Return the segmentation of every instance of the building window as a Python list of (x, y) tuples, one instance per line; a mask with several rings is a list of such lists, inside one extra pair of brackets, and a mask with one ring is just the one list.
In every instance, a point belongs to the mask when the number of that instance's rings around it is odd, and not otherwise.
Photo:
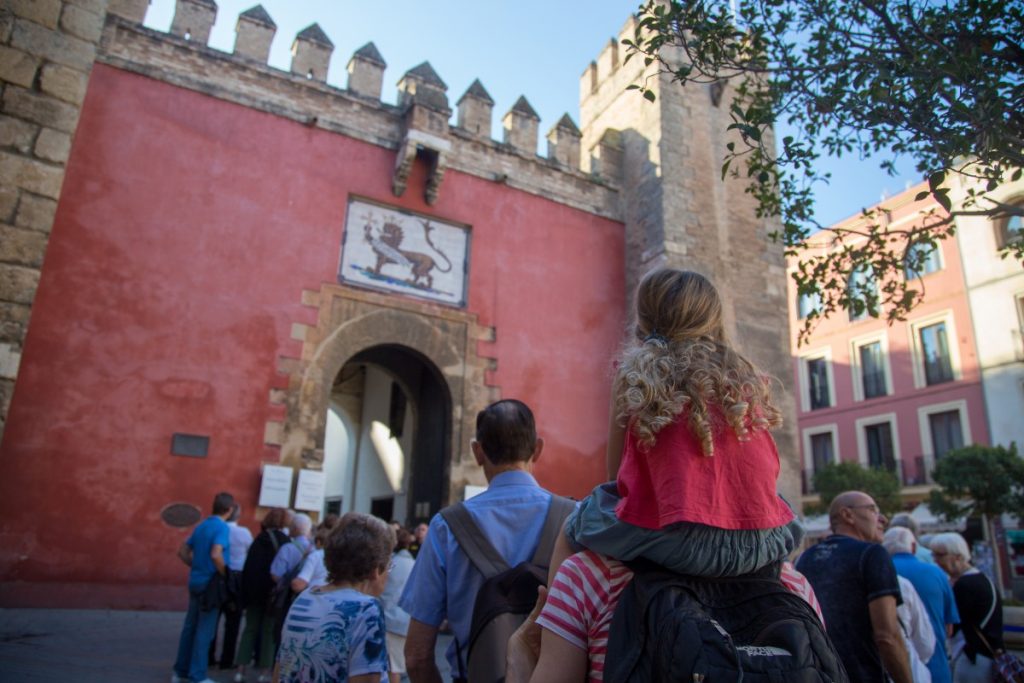
[(930, 386), (954, 380), (946, 323), (940, 322), (918, 328), (918, 332), (924, 372), (925, 384)]
[(810, 407), (811, 411), (831, 406), (828, 366), (827, 358), (822, 357), (806, 360)]
[(805, 319), (813, 312), (819, 309), (820, 305), (820, 296), (816, 293), (810, 294), (802, 294), (798, 295), (797, 310), (799, 319)]
[[(876, 305), (877, 292), (873, 276), (869, 267), (865, 266), (852, 271), (847, 281), (847, 296), (850, 302), (849, 307), (849, 321), (855, 321), (863, 319), (871, 313), (869, 304)], [(856, 308), (858, 303), (862, 308)], [(857, 299), (857, 305), (853, 301)]]
[[(1015, 215), (1000, 219), (995, 222), (996, 238), (997, 248), (1001, 249), (1016, 242), (1024, 237), (1024, 218), (1018, 215)], [(1019, 210), (1023, 205), (1019, 203), (1016, 206)]]
[(868, 466), (874, 469), (881, 469), (896, 473), (896, 461), (893, 436), (891, 423), (887, 421), (864, 426), (864, 439)]
[(884, 355), (881, 340), (861, 345), (858, 349), (863, 397), (867, 399), (888, 395), (884, 361)]
[(928, 415), (928, 425), (932, 443), (933, 460), (937, 461), (949, 452), (964, 447), (964, 440), (960, 410), (949, 410), (940, 412), (933, 412)]
[(803, 494), (814, 493), (813, 479), (816, 473), (820, 472), (830, 464), (836, 463), (840, 460), (837, 441), (838, 427), (834, 424), (814, 426), (803, 430), (803, 458), (804, 468), (802, 474)]
[(835, 458), (833, 438), (831, 432), (816, 434), (810, 436), (812, 466), (814, 474), (818, 472), (828, 465), (835, 462)]
[(907, 280), (918, 278), (942, 269), (941, 252), (937, 244), (919, 243), (914, 243), (907, 248), (904, 261), (905, 275)]

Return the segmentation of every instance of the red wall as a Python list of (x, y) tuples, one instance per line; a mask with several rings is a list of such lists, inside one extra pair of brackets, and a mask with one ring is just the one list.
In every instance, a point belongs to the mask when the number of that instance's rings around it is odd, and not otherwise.
[[(286, 385), (276, 369), (279, 356), (300, 356), (300, 343), (290, 338), (292, 322), (315, 324), (315, 310), (301, 306), (301, 292), (335, 280), (348, 195), (354, 194), (472, 225), (468, 309), (497, 331), (497, 342), (480, 350), (499, 359), (493, 379), (505, 397), (519, 397), (534, 407), (548, 445), (537, 470), (540, 481), (559, 493), (581, 495), (602, 478), (610, 359), (624, 326), (623, 225), (449, 169), (435, 207), (422, 201), (422, 178), (414, 178), (400, 200), (391, 193), (394, 152), (97, 64), (92, 74), (40, 283), (0, 457), (0, 604), (27, 604), (150, 606), (180, 604), (186, 569), (173, 554), (188, 532), (166, 526), (158, 515), (172, 501), (192, 502), (207, 511), (214, 492), (235, 491), (247, 510), (242, 521), (252, 526), (260, 461), (278, 459), (277, 451), (263, 445), (264, 424), (282, 413), (268, 402), (269, 389)], [(210, 435), (211, 449), (206, 460), (171, 456), (168, 448), (174, 431)]]

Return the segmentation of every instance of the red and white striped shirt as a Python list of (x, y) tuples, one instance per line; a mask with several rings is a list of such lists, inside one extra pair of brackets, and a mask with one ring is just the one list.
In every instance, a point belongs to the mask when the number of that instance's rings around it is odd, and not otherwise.
[(540, 626), (553, 632), (586, 652), (588, 656), (588, 677), (590, 681), (602, 681), (610, 625), (620, 594), (632, 578), (632, 571), (620, 562), (587, 549), (566, 559), (559, 569), (549, 589), (547, 601), (537, 621)]
[[(566, 559), (559, 569), (549, 589), (547, 601), (537, 621), (538, 625), (553, 632), (588, 653), (588, 680), (602, 682), (610, 626), (619, 597), (632, 578), (632, 572), (620, 562), (587, 549)], [(786, 588), (806, 600), (822, 619), (820, 607), (809, 582), (788, 562), (784, 562), (779, 579)]]

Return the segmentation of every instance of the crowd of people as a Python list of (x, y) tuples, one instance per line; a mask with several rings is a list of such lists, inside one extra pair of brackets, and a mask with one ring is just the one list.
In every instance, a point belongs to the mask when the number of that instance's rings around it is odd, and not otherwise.
[[(1001, 595), (989, 578), (972, 566), (968, 544), (956, 533), (938, 534), (925, 547), (909, 514), (889, 521), (868, 494), (852, 490), (834, 498), (829, 511), (832, 534), (801, 552), (803, 531), (788, 503), (775, 492), (781, 462), (769, 430), (781, 423), (770, 379), (728, 342), (719, 294), (707, 279), (692, 272), (664, 269), (647, 274), (638, 288), (635, 332), (616, 362), (607, 457), (609, 481), (575, 504), (542, 489), (530, 472), (545, 448), (530, 407), (518, 400), (500, 400), (478, 413), (472, 451), (489, 484), (483, 493), (446, 509), (412, 531), (362, 513), (326, 516), (316, 528), (308, 515), (271, 509), (255, 539), (236, 523), (240, 510), (228, 493), (217, 494), (212, 512), (183, 545), (179, 554), (190, 567), (189, 604), (172, 681), (205, 682), (220, 611), (226, 619), (219, 666), (237, 666), (234, 680), (242, 682), (253, 667), (259, 680), (287, 683), (441, 681), (434, 652), (442, 628), (453, 634), (446, 656), (453, 681), (574, 682), (603, 680), (607, 670), (631, 680), (671, 680), (666, 670), (700, 643), (658, 640), (695, 611), (649, 609), (637, 632), (622, 633), (639, 600), (654, 605), (667, 592), (680, 604), (698, 594), (750, 591), (802, 626), (803, 639), (777, 640), (736, 643), (715, 620), (739, 666), (778, 666), (779, 643), (797, 642), (809, 652), (785, 652), (801, 666), (831, 671), (831, 680), (861, 683), (980, 683), (994, 680), (994, 660), (1003, 651)], [(488, 612), (498, 596), (515, 603), (514, 586), (529, 584), (537, 597), (532, 614), (507, 622)], [(222, 609), (213, 609), (219, 583), (234, 572), (239, 580), (224, 580), (230, 597)], [(764, 680), (790, 680), (781, 668)], [(684, 680), (705, 680), (694, 667)], [(236, 654), (234, 640), (245, 622)]]
[[(208, 669), (234, 670), (233, 681), (243, 683), (251, 673), (259, 683), (281, 680), (306, 680), (291, 675), (317, 657), (318, 678), (308, 680), (360, 680), (361, 668), (386, 674), (391, 683), (397, 683), (405, 672), (403, 652), (409, 617), (397, 604), (427, 529), (425, 523), (412, 531), (363, 514), (327, 515), (316, 526), (307, 514), (279, 508), (269, 509), (260, 522), (260, 532), (255, 536), (238, 521), (242, 508), (224, 491), (215, 497), (212, 515), (198, 526), (178, 553), (189, 567), (189, 605), (171, 681), (209, 682)], [(366, 641), (365, 659), (357, 662), (342, 661), (330, 629), (310, 635), (305, 624), (330, 615), (331, 610), (355, 610), (356, 622), (346, 622), (341, 637), (345, 643)], [(219, 649), (217, 634), (221, 617), (225, 623)], [(213, 591), (218, 577), (223, 577), (221, 593)], [(367, 638), (378, 636), (375, 647)]]

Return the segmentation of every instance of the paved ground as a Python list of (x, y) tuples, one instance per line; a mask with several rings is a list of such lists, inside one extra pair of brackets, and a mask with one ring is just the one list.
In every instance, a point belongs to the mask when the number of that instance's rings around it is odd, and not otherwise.
[[(0, 609), (0, 683), (166, 683), (169, 679), (184, 612), (144, 612), (101, 610)], [(211, 670), (210, 677), (221, 683), (230, 683), (233, 672)], [(450, 638), (443, 636), (438, 648), (440, 654), (447, 645)]]

